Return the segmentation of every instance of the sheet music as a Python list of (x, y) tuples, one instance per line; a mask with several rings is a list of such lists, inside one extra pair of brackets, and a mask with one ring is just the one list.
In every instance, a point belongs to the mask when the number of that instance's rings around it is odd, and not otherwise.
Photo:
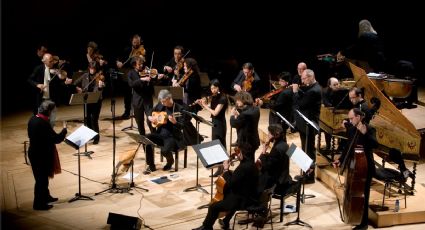
[(71, 142), (80, 147), (81, 147), (84, 145), (95, 136), (98, 134), (98, 133), (87, 127), (83, 125), (80, 126), (80, 127), (67, 137), (65, 139)]
[(212, 145), (214, 146), (207, 147), (200, 149), (200, 151), (206, 161), (208, 165), (210, 165), (222, 162), (229, 159), (227, 155), (225, 154), (219, 154), (219, 153), (224, 151), (220, 145)]
[(295, 111), (306, 121), (315, 129), (318, 131), (319, 131), (319, 126), (306, 117), (300, 112), (297, 110)]
[(294, 144), (292, 142), (292, 144), (288, 150), (288, 151), (287, 155), (290, 156), (290, 159), (295, 162), (298, 166), (299, 167), (305, 172), (310, 169), (311, 164), (312, 166), (313, 161), (303, 150), (299, 148)]

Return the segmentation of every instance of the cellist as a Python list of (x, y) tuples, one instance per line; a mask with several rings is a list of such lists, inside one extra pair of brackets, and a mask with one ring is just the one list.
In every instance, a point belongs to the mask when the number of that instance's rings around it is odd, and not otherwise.
[(373, 148), (377, 148), (376, 130), (368, 124), (363, 121), (365, 115), (360, 109), (354, 108), (349, 111), (348, 116), (349, 122), (345, 120), (344, 125), (347, 130), (347, 136), (348, 138), (347, 145), (344, 149), (343, 153), (338, 160), (333, 161), (333, 167), (345, 167), (344, 162), (349, 162), (350, 158), (354, 156), (354, 147), (360, 145), (363, 147), (366, 158), (367, 166), (366, 165), (367, 171), (364, 189), (364, 199), (363, 212), (360, 224), (355, 226), (353, 229), (368, 229), (368, 218), (369, 198), (371, 182), (373, 176), (375, 172), (375, 168), (373, 156)]

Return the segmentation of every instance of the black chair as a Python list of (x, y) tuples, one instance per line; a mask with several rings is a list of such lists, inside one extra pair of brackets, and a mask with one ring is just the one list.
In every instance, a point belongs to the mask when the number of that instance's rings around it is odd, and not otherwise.
[[(178, 171), (179, 165), (179, 153), (182, 151), (184, 151), (184, 168), (187, 168), (187, 146), (183, 147), (185, 148), (178, 149), (174, 151), (171, 152), (175, 155), (175, 171)], [(163, 162), (163, 158), (164, 158), (161, 154), (160, 159), (160, 161)]]
[(296, 181), (292, 180), (287, 183), (277, 185), (277, 186), (272, 196), (272, 198), (279, 199), (280, 201), (280, 222), (283, 222), (284, 206), (285, 208), (284, 200), (291, 196), (296, 196), (297, 192), (301, 190), (302, 180), (301, 180)]
[(408, 189), (406, 189), (406, 184), (405, 182), (406, 180), (401, 172), (397, 170), (389, 168), (381, 167), (377, 167), (376, 170), (375, 178), (383, 182), (384, 182), (384, 188), (382, 202), (382, 208), (384, 208), (384, 204), (385, 200), (386, 192), (388, 189), (388, 197), (391, 197), (391, 186), (396, 185), (399, 189), (398, 193), (402, 193), (402, 188), (404, 193), (405, 209), (407, 206), (407, 195)]
[[(233, 225), (232, 229), (234, 229), (236, 221), (236, 217), (241, 214), (244, 213), (248, 213), (248, 216), (252, 214), (252, 218), (254, 221), (254, 225), (252, 225), (257, 227), (257, 230), (260, 226), (262, 228), (264, 224), (268, 222), (267, 220), (270, 220), (271, 228), (273, 230), (273, 224), (271, 208), (272, 196), (277, 185), (273, 185), (272, 187), (264, 190), (260, 196), (260, 197), (257, 203), (253, 205), (249, 206), (244, 210), (240, 210), (235, 213), (233, 221)], [(247, 227), (250, 222), (247, 222)]]

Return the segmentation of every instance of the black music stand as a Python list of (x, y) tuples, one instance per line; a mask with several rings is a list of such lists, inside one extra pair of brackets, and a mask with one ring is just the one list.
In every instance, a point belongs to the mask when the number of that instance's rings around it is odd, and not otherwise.
[(296, 128), (283, 116), (278, 112), (274, 111), (275, 110), (270, 109), (270, 113), (271, 112), (276, 115), (280, 118), (287, 124), (289, 128), (294, 129)]
[(80, 150), (79, 150), (81, 146), (86, 145), (87, 142), (98, 134), (86, 126), (82, 125), (75, 131), (65, 139), (65, 142), (74, 148), (77, 149), (78, 153), (77, 155), (78, 157), (78, 193), (76, 193), (74, 198), (68, 201), (71, 202), (78, 200), (93, 200), (93, 198), (86, 196), (82, 195), (81, 192), (81, 173)]
[[(71, 96), (69, 104), (72, 105), (84, 105), (83, 107), (83, 111), (84, 125), (87, 126), (87, 104), (93, 103), (97, 103), (99, 100), (101, 96), (102, 91), (98, 91), (96, 92), (89, 92), (73, 94)], [(79, 155), (81, 154), (88, 157), (90, 159), (92, 159), (91, 154), (95, 153), (93, 152), (95, 151), (87, 151), (87, 142), (85, 145), (85, 151), (82, 153), (77, 153), (73, 155)]]
[[(290, 159), (296, 163), (301, 169), (301, 173), (308, 171), (310, 167), (312, 160), (309, 156), (294, 144), (292, 143), (286, 154), (290, 157)], [(288, 223), (284, 224), (285, 226), (294, 225), (298, 225), (307, 227), (312, 228), (309, 224), (301, 220), (300, 221), (300, 216), (301, 194), (301, 188), (298, 188), (296, 200), (296, 205), (297, 219)], [(303, 182), (304, 184), (304, 180), (303, 178)]]
[[(226, 151), (220, 140), (217, 139), (212, 141), (192, 146), (197, 155), (198, 159), (200, 159), (204, 167), (208, 169), (211, 169), (211, 202), (213, 198), (213, 168), (218, 167), (223, 164), (222, 163), (222, 162), (229, 159), (229, 156)], [(198, 209), (207, 208), (208, 208), (210, 204), (199, 206)]]
[(138, 142), (138, 146), (136, 150), (133, 158), (130, 163), (131, 163), (131, 169), (130, 176), (131, 180), (129, 185), (130, 189), (133, 188), (137, 188), (143, 190), (147, 192), (149, 191), (148, 189), (141, 187), (135, 186), (134, 179), (134, 158), (139, 149), (142, 144), (145, 146), (148, 144), (154, 143), (153, 142), (144, 136), (141, 136), (140, 140)]
[[(195, 119), (196, 123), (197, 137), (197, 143), (200, 144), (199, 125), (201, 122), (210, 126), (214, 126), (215, 125), (211, 122), (206, 120), (200, 116), (192, 112), (187, 111), (185, 110), (180, 111), (190, 116)], [(195, 191), (200, 191), (205, 193), (208, 194), (208, 192), (198, 183), (199, 173), (199, 155), (197, 155), (196, 175), (196, 185), (185, 189), (184, 192)]]
[[(317, 124), (310, 120), (303, 114), (298, 110), (295, 110), (301, 118), (305, 121), (306, 135), (305, 147), (305, 152), (308, 153), (308, 146), (309, 136), (310, 126), (318, 132), (319, 132), (320, 128)], [(315, 198), (315, 195), (310, 194), (306, 194), (304, 193), (305, 189), (305, 172), (301, 171), (301, 174), (300, 174), (302, 181), (302, 198), (301, 202), (304, 203), (305, 201), (305, 199), (311, 198)]]

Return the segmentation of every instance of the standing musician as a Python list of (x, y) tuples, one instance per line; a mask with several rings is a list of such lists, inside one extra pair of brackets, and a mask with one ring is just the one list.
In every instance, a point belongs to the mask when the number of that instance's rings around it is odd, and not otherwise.
[(164, 73), (160, 74), (158, 78), (162, 78), (162, 80), (159, 85), (170, 85), (172, 84), (171, 80), (174, 79), (178, 80), (179, 77), (184, 75), (184, 71), (183, 66), (184, 60), (183, 56), (184, 50), (183, 46), (178, 45), (174, 47), (174, 49), (173, 58), (168, 61), (165, 65), (163, 69)]
[(253, 100), (250, 94), (244, 91), (241, 91), (235, 94), (236, 106), (231, 110), (230, 123), (231, 127), (236, 128), (237, 132), (237, 143), (250, 143), (253, 149), (252, 154), (247, 156), (249, 158), (254, 162), (254, 154), (260, 145), (260, 141), (258, 131), (258, 127), (260, 115), (260, 111), (258, 107), (253, 105)]
[[(135, 117), (139, 132), (140, 135), (145, 135), (144, 117), (151, 113), (153, 106), (153, 96), (154, 92), (153, 85), (151, 82), (151, 76), (147, 75), (140, 76), (140, 73), (144, 73), (143, 63), (145, 59), (139, 56), (134, 56), (130, 62), (133, 67), (133, 69), (128, 72), (128, 80), (129, 86), (133, 89), (133, 93), (132, 104)], [(147, 118), (147, 124), (151, 134), (154, 130), (149, 120)]]
[(196, 60), (192, 58), (186, 58), (183, 63), (183, 67), (184, 73), (178, 80), (174, 79), (172, 80), (174, 88), (175, 87), (182, 87), (184, 88), (184, 92), (183, 103), (187, 105), (189, 105), (193, 103), (198, 99), (201, 97), (201, 92), (200, 77), (199, 73), (200, 71)]
[(369, 202), (370, 186), (372, 178), (375, 173), (375, 166), (373, 156), (373, 148), (377, 148), (376, 130), (368, 124), (364, 122), (365, 115), (359, 108), (354, 108), (349, 111), (348, 116), (350, 123), (345, 125), (348, 127), (347, 130), (348, 143), (339, 159), (333, 162), (334, 167), (342, 166), (344, 170), (345, 165), (341, 165), (345, 162), (349, 162), (350, 158), (352, 158), (354, 154), (354, 147), (359, 145), (363, 146), (367, 162), (367, 175), (365, 183), (364, 192), (364, 201), (363, 212), (360, 224), (353, 229), (368, 229), (368, 212)]
[(122, 83), (121, 86), (124, 91), (124, 104), (125, 110), (121, 118), (124, 119), (129, 119), (130, 117), (131, 105), (132, 93), (128, 83), (127, 73), (132, 67), (130, 63), (132, 57), (137, 56), (145, 57), (146, 51), (142, 42), (140, 35), (136, 34), (132, 38), (131, 42), (132, 46), (126, 49), (124, 54), (120, 59), (116, 61), (117, 68), (122, 69), (124, 73), (123, 77), (120, 82)]
[(303, 71), (307, 69), (307, 64), (304, 62), (300, 62), (299, 64), (298, 62), (297, 69), (297, 74), (295, 75), (294, 76), (292, 80), (291, 81), (292, 84), (301, 84), (302, 80), (301, 82), (301, 76), (303, 72)]
[[(153, 126), (157, 128), (155, 132), (149, 134), (145, 136), (161, 147), (161, 154), (166, 158), (167, 162), (163, 169), (165, 171), (170, 170), (174, 162), (172, 151), (185, 146), (182, 130), (186, 124), (186, 116), (177, 116), (177, 114), (183, 110), (183, 106), (174, 102), (171, 93), (167, 90), (164, 89), (159, 92), (158, 97), (159, 102), (153, 109), (152, 115), (147, 117)], [(148, 174), (156, 170), (154, 161), (153, 148), (151, 145), (146, 145), (146, 161), (147, 167), (143, 174)], [(166, 112), (164, 114), (158, 112)]]
[(224, 161), (223, 164), (224, 170), (223, 177), (226, 182), (224, 188), (224, 196), (223, 200), (211, 204), (208, 209), (208, 212), (201, 226), (192, 230), (212, 230), (215, 222), (219, 216), (219, 212), (227, 212), (225, 218), (219, 222), (222, 226), (223, 229), (229, 229), (229, 223), (234, 214), (238, 210), (243, 209), (255, 203), (258, 197), (257, 189), (258, 179), (258, 171), (253, 161), (248, 157), (254, 154), (255, 150), (252, 149), (250, 143), (241, 143), (238, 147), (241, 149), (237, 156), (240, 161), (240, 163), (234, 172), (229, 171), (230, 164), (229, 161)]
[[(77, 86), (77, 90), (81, 93), (90, 92), (102, 92), (105, 86), (105, 78), (102, 70), (98, 70), (101, 68), (96, 61), (90, 63), (88, 68), (88, 72), (84, 73), (81, 77), (75, 81), (75, 85), (81, 86), (81, 88)], [(99, 116), (101, 111), (102, 103), (102, 94), (98, 101), (94, 103), (87, 104), (87, 111), (86, 118), (87, 126), (93, 130), (98, 133), (93, 139), (93, 144), (98, 144), (100, 139), (99, 128)]]
[[(270, 98), (266, 98), (272, 101), (266, 104), (266, 107), (275, 111), (280, 114), (289, 121), (293, 120), (292, 96), (293, 94), (292, 89), (288, 85), (292, 75), (288, 72), (282, 72), (278, 77), (281, 88), (275, 90), (278, 94), (274, 95)], [(284, 131), (283, 134), (283, 138), (286, 142), (286, 130), (290, 127), (286, 123), (282, 121), (280, 117), (271, 112), (269, 114), (269, 125), (274, 124), (281, 124)], [(263, 105), (263, 98), (256, 98), (256, 102), (259, 106)], [(275, 101), (271, 98), (276, 97)]]
[[(293, 97), (293, 101), (294, 109), (298, 110), (311, 121), (316, 122), (314, 123), (319, 124), (319, 120), (321, 105), (322, 97), (322, 89), (318, 82), (316, 81), (314, 72), (310, 69), (307, 69), (302, 72), (301, 79), (303, 86), (301, 89), (299, 84), (292, 84)], [(302, 117), (298, 113), (294, 113), (295, 120), (297, 128), (300, 134), (302, 148), (315, 163), (316, 161), (315, 140), (316, 130), (308, 126), (309, 130), (308, 137), (306, 131), (308, 125)], [(306, 180), (305, 178), (305, 183), (315, 183), (315, 175), (314, 170), (308, 174)], [(306, 141), (308, 140), (307, 147), (306, 151)]]
[[(223, 146), (226, 147), (226, 141), (227, 125), (225, 115), (226, 110), (228, 106), (228, 100), (226, 96), (220, 92), (221, 86), (220, 88), (220, 83), (217, 79), (213, 79), (210, 83), (211, 97), (211, 102), (209, 107), (206, 99), (200, 99), (196, 100), (197, 105), (198, 104), (208, 111), (211, 115), (213, 125), (212, 129), (211, 140), (219, 139)], [(224, 167), (219, 167), (217, 171), (212, 175), (215, 177), (221, 175)]]
[(103, 54), (102, 56), (99, 52), (99, 49), (97, 43), (93, 41), (90, 41), (87, 45), (87, 51), (83, 62), (82, 69), (87, 69), (90, 64), (91, 66), (93, 62), (96, 62), (99, 69), (100, 70), (105, 71), (106, 69), (107, 61), (103, 59)]
[(237, 92), (243, 91), (248, 92), (251, 94), (252, 98), (257, 98), (259, 93), (259, 88), (260, 78), (258, 74), (254, 70), (253, 64), (248, 62), (244, 64), (243, 63), (242, 69), (236, 77), (233, 82), (231, 86), (232, 88), (233, 89)]
[[(55, 63), (53, 57), (50, 53), (44, 53), (42, 61), (44, 63), (36, 67), (33, 71), (28, 80), (29, 84), (33, 87), (35, 96), (33, 98), (35, 99), (34, 104), (33, 113), (36, 114), (38, 113), (38, 108), (44, 100), (51, 100), (58, 105), (61, 101), (63, 95), (62, 92), (64, 92), (72, 82), (72, 79), (67, 78), (61, 75), (58, 70), (53, 68)], [(56, 119), (56, 110), (53, 110), (52, 114), (50, 114), (50, 122), (53, 127)]]

